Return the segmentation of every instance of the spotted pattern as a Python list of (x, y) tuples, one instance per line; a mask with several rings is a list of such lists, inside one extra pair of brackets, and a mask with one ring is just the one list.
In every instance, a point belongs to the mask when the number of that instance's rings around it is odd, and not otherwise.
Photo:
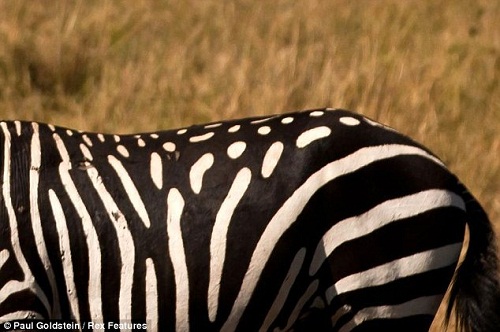
[[(151, 330), (180, 331), (293, 330), (314, 311), (325, 311), (327, 329), (349, 331), (367, 321), (433, 315), (445, 289), (460, 252), (462, 234), (451, 227), (447, 220), (453, 220), (455, 227), (463, 225), (464, 199), (445, 185), (402, 188), (394, 185), (386, 189), (382, 180), (398, 176), (399, 169), (379, 172), (381, 165), (390, 165), (397, 159), (429, 168), (440, 182), (449, 184), (449, 174), (440, 160), (409, 139), (371, 120), (347, 111), (322, 109), (308, 111), (199, 125), (168, 131), (130, 135), (91, 133), (29, 122), (0, 122), (3, 154), (1, 200), (8, 231), (0, 234), (1, 243), (9, 243), (0, 249), (0, 272), (8, 266), (17, 279), (7, 286), (0, 284), (0, 307), (11, 300), (3, 292), (34, 294), (33, 307), (0, 316), (0, 322), (12, 318), (71, 318), (80, 321), (129, 321), (137, 316), (150, 322)], [(395, 230), (407, 220), (416, 219), (405, 232), (411, 240), (415, 234), (428, 233), (426, 216), (436, 212), (445, 214), (437, 236), (431, 235), (398, 256), (380, 257), (366, 251), (365, 238), (387, 231), (391, 239), (377, 243), (396, 242), (402, 246), (413, 241), (400, 241)], [(18, 192), (29, 208), (33, 226), (22, 231), (34, 233), (31, 241), (38, 260), (27, 250), (20, 248), (20, 202), (8, 198)], [(11, 166), (11, 157), (20, 147), (15, 137), (28, 143), (30, 155), (26, 157), (29, 182), (21, 191), (12, 180), (22, 166)], [(427, 273), (440, 281), (435, 293), (403, 282)], [(378, 262), (362, 261), (359, 266), (350, 267), (349, 259), (361, 251)], [(381, 188), (387, 196), (351, 204), (359, 197), (370, 197), (375, 188)], [(57, 306), (51, 300), (59, 296), (65, 299)], [(43, 238), (52, 232), (58, 233), (49, 242)], [(407, 297), (398, 283), (412, 290)], [(377, 295), (364, 298), (366, 289)], [(352, 295), (355, 302), (342, 303)], [(331, 267), (335, 257), (340, 265)], [(381, 137), (381, 141), (369, 141), (373, 137)]]

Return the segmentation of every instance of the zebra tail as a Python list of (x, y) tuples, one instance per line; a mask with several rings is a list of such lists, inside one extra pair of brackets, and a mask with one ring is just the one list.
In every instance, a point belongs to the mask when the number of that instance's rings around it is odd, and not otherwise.
[(450, 297), (444, 323), (448, 324), (453, 307), (455, 304), (456, 323), (459, 330), (470, 332), (500, 332), (500, 286), (497, 254), (494, 231), (486, 213), (475, 198), (464, 188), (463, 197), (466, 203), (467, 223), (469, 227), (469, 245), (464, 260), (456, 271), (450, 292)]

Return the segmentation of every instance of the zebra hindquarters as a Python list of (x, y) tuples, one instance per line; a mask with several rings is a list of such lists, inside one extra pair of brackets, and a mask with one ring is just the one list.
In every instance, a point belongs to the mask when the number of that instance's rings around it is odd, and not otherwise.
[[(452, 278), (463, 243), (465, 217), (463, 200), (448, 187), (450, 183), (448, 175), (438, 181), (425, 175), (425, 169), (420, 173), (408, 175), (404, 167), (392, 168), (387, 164), (380, 163), (361, 170), (355, 174), (345, 176), (325, 186), (321, 191), (322, 199), (331, 205), (314, 223), (322, 225), (329, 224), (314, 252), (309, 270), (310, 276), (318, 276), (320, 281), (319, 292), (325, 294), (326, 312), (335, 331), (427, 331)], [(365, 188), (359, 192), (350, 188)]]

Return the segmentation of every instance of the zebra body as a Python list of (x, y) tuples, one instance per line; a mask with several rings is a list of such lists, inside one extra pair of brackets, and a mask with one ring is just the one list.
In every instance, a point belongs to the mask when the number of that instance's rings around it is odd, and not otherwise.
[[(481, 259), (491, 262), (483, 276), (498, 286), (491, 269), (496, 265), (490, 225), (484, 216), (485, 229), (476, 231), (467, 209), (477, 203), (437, 157), (409, 138), (361, 116), (346, 111), (326, 109), (192, 126), (184, 129), (136, 135), (109, 135), (80, 132), (44, 124), (14, 121), (0, 123), (1, 188), (0, 199), (0, 322), (30, 318), (60, 318), (86, 322), (147, 322), (150, 331), (272, 331), (292, 330), (375, 331), (392, 329), (426, 331), (453, 276), (463, 240), (465, 222), (471, 227), (471, 242), (486, 238), (485, 248), (471, 251), (470, 262)], [(469, 281), (457, 277), (456, 297), (461, 299), (459, 286)], [(476, 317), (465, 317), (465, 326)], [(495, 298), (499, 290), (488, 291)]]

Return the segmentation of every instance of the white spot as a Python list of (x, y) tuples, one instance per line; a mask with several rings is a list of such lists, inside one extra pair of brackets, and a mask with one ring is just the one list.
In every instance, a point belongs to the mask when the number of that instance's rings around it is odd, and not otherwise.
[(151, 133), (153, 134), (150, 134), (150, 137), (154, 139), (156, 139), (160, 136), (159, 135), (155, 133)]
[(296, 143), (297, 147), (302, 148), (308, 145), (314, 141), (325, 137), (329, 136), (331, 132), (331, 129), (327, 127), (323, 126), (319, 127), (317, 127), (306, 131), (301, 134), (297, 139)]
[(281, 122), (283, 124), (289, 124), (293, 122), (294, 120), (294, 118), (292, 117), (286, 117), (282, 119)]
[(227, 130), (229, 131), (227, 132), (234, 133), (240, 130), (241, 126), (239, 125), (235, 125), (231, 127)]
[(210, 153), (206, 153), (197, 161), (192, 165), (189, 176), (192, 189), (194, 193), (199, 194), (202, 188), (203, 178), (206, 171), (211, 168), (214, 162), (214, 156)]
[(55, 126), (51, 124), (48, 124), (49, 129), (53, 132), (56, 130)]
[(129, 157), (129, 153), (127, 149), (122, 145), (118, 145), (117, 147), (117, 151), (122, 155), (125, 157)]
[(202, 135), (190, 137), (189, 140), (189, 141), (193, 143), (198, 142), (204, 141), (209, 139), (214, 136), (214, 134), (213, 132), (209, 132), (207, 133)]
[(177, 131), (177, 134), (180, 135), (185, 134), (187, 131), (187, 129), (181, 129)]
[(216, 128), (222, 125), (222, 123), (213, 123), (215, 124), (210, 124), (203, 127), (207, 129)]
[(266, 135), (270, 133), (271, 132), (271, 128), (268, 126), (263, 126), (258, 129), (258, 133), (261, 135)]
[(83, 155), (87, 160), (92, 161), (93, 159), (93, 157), (90, 151), (86, 145), (82, 144), (80, 144), (80, 150), (81, 150)]
[(228, 148), (227, 151), (228, 156), (233, 159), (236, 159), (242, 155), (246, 148), (246, 143), (242, 141), (232, 143)]
[(73, 131), (72, 131), (68, 129), (67, 128), (66, 133), (68, 136), (73, 136)]
[(97, 134), (98, 139), (102, 142), (105, 142), (105, 138), (103, 134), (99, 133), (100, 134)]
[(141, 147), (145, 147), (146, 145), (145, 141), (141, 138), (140, 137), (137, 141), (138, 146)]
[(324, 111), (314, 111), (310, 113), (309, 116), (312, 117), (319, 117), (323, 115), (324, 115)]
[(155, 152), (151, 154), (150, 167), (150, 171), (151, 177), (154, 183), (158, 189), (162, 189), (163, 183), (163, 173), (162, 160), (158, 153)]
[(338, 120), (343, 124), (344, 124), (348, 126), (355, 126), (360, 124), (360, 121), (358, 119), (351, 117), (343, 117)]
[(261, 173), (264, 178), (268, 178), (272, 173), (277, 165), (284, 149), (283, 143), (279, 142), (274, 142), (267, 151), (264, 157), (262, 166)]
[(175, 143), (171, 142), (167, 142), (163, 144), (163, 149), (167, 151), (168, 152), (174, 152), (176, 150), (176, 146)]
[(89, 137), (86, 135), (82, 135), (82, 138), (85, 143), (89, 146), (93, 146), (93, 144)]
[(135, 133), (134, 138), (141, 138), (141, 134), (136, 134)]

